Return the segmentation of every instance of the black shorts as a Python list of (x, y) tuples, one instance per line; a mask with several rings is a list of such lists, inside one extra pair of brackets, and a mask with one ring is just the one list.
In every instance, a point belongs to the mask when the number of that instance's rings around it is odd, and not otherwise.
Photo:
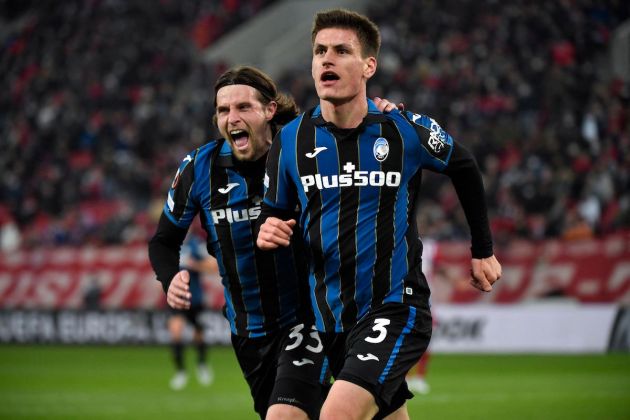
[(303, 323), (261, 338), (248, 338), (232, 335), (232, 343), (241, 369), (249, 386), (254, 402), (255, 411), (264, 419), (269, 406), (276, 404), (286, 404), (295, 406), (306, 412), (312, 420), (319, 418), (319, 413), (330, 386), (330, 376), (321, 341), (317, 332), (313, 327), (305, 327)]
[(378, 415), (374, 418), (382, 418), (394, 412), (413, 396), (407, 388), (405, 376), (426, 350), (431, 337), (432, 325), (430, 310), (397, 303), (387, 303), (367, 313), (350, 331), (343, 333), (320, 333), (330, 362), (330, 368), (335, 379), (343, 380), (356, 384), (369, 391), (374, 397), (379, 409)]
[(203, 331), (203, 326), (200, 321), (200, 316), (203, 310), (203, 306), (191, 306), (188, 310), (173, 309), (172, 307), (170, 311), (172, 315), (179, 315), (185, 317), (190, 324), (192, 324), (196, 331)]

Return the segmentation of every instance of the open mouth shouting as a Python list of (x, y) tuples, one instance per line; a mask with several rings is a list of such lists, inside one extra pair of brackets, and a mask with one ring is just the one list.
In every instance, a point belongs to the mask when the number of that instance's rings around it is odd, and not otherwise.
[(250, 137), (248, 132), (244, 130), (240, 129), (236, 129), (229, 132), (234, 145), (237, 150), (245, 150), (249, 144), (249, 139)]
[(340, 79), (339, 75), (332, 71), (326, 71), (321, 74), (320, 79), (321, 82), (323, 86), (330, 86), (334, 85), (336, 81)]

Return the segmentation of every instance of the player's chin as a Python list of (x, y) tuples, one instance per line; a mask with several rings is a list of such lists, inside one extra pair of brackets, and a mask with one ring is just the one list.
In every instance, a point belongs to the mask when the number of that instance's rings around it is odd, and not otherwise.
[(249, 148), (245, 148), (247, 149), (237, 149), (233, 150), (233, 153), (237, 160), (242, 161), (248, 161), (252, 160), (253, 151)]
[(323, 99), (327, 100), (334, 99), (336, 95), (337, 91), (331, 87), (318, 84), (317, 87), (317, 93), (320, 98)]

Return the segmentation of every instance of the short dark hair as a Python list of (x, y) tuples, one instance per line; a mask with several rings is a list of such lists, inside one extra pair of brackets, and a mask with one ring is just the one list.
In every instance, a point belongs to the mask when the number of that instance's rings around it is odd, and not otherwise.
[(315, 17), (312, 32), (312, 44), (314, 44), (317, 33), (322, 30), (328, 28), (338, 28), (349, 29), (355, 31), (361, 45), (361, 53), (364, 58), (369, 56), (378, 57), (381, 41), (380, 36), (380, 32), (377, 25), (367, 17), (356, 12), (339, 8), (318, 12)]
[[(276, 113), (271, 121), (272, 127), (272, 132), (276, 132), (277, 125), (283, 125), (295, 118), (298, 114), (299, 110), (293, 98), (287, 95), (278, 92), (277, 86), (270, 76), (255, 67), (247, 66), (238, 66), (229, 69), (220, 76), (215, 83), (214, 88), (214, 109), (217, 106), (216, 95), (220, 88), (230, 85), (245, 85), (253, 87), (257, 91), (260, 102), (265, 105), (269, 104), (273, 100), (277, 105)], [(216, 112), (213, 118), (213, 122), (216, 127), (217, 121)]]

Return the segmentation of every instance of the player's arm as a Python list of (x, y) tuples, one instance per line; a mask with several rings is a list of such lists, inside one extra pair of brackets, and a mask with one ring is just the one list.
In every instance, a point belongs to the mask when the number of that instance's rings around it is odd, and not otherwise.
[(471, 238), (472, 265), (471, 272), (472, 277), (471, 284), (478, 289), (487, 292), (492, 291), (492, 284), (501, 277), (501, 266), (493, 253), (493, 243), (487, 213), (485, 194), (481, 173), (474, 157), (461, 143), (453, 141), (452, 151), (448, 164), (443, 173), (450, 177), (463, 209), (470, 228)]
[(481, 174), (473, 155), (460, 143), (454, 141), (450, 135), (440, 127), (438, 123), (430, 117), (405, 111), (401, 113), (415, 129), (421, 142), (420, 156), (421, 166), (446, 174), (451, 179), (469, 224), (472, 239), (471, 284), (477, 289), (488, 292), (492, 290), (492, 284), (501, 277), (501, 267), (493, 253), (492, 240), (488, 220), (484, 189)]
[(167, 301), (170, 306), (176, 309), (185, 309), (190, 306), (189, 275), (186, 270), (180, 270), (180, 251), (190, 225), (198, 210), (195, 198), (195, 160), (197, 156), (197, 150), (184, 158), (174, 178), (168, 193), (167, 198), (156, 232), (149, 242), (149, 259), (158, 279), (167, 295)]
[(176, 309), (187, 309), (190, 305), (190, 294), (188, 286), (189, 282), (189, 273), (185, 270), (179, 270), (179, 260), (181, 247), (187, 234), (187, 229), (183, 229), (178, 227), (169, 220), (165, 213), (162, 213), (156, 232), (149, 242), (149, 258), (152, 266), (167, 296), (167, 303), (172, 307)]

